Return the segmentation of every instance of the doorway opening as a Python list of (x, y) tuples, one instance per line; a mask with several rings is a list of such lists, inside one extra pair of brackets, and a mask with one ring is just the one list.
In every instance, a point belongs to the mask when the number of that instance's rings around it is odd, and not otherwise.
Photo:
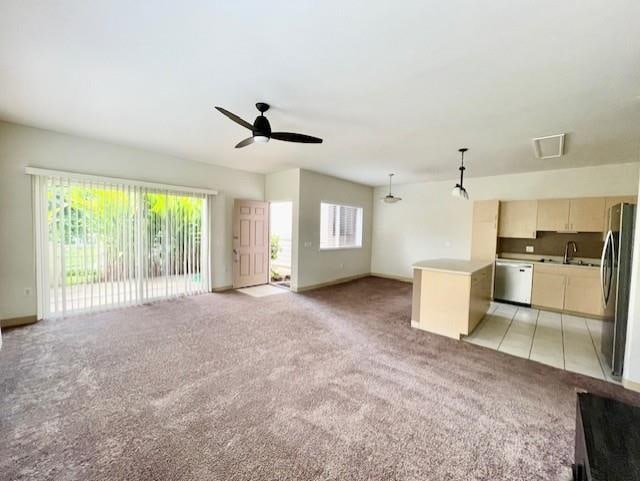
[(292, 268), (292, 202), (271, 202), (270, 207), (270, 283), (281, 287), (290, 288)]
[(140, 304), (156, 300), (209, 292), (209, 259), (207, 245), (209, 237), (207, 219), (207, 194), (189, 193), (139, 185), (122, 180), (90, 180), (68, 176), (35, 175), (34, 190), (36, 213), (36, 245), (38, 296), (38, 318), (50, 318)]

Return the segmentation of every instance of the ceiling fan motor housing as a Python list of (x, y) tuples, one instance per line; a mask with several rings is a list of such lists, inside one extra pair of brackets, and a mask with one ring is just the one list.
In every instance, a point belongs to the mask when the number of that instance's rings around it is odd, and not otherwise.
[(259, 135), (269, 137), (271, 134), (271, 128), (268, 119), (262, 115), (255, 118), (253, 126), (254, 136)]

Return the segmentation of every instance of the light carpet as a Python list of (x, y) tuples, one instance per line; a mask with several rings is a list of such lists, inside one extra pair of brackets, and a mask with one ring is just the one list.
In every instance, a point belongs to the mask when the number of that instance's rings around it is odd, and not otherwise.
[(310, 292), (254, 298), (234, 292), (211, 294), (57, 321), (48, 321), (4, 332), (4, 344), (0, 354), (0, 479), (137, 480), (568, 480), (573, 455), (576, 391), (584, 389), (638, 403), (639, 397), (620, 387), (466, 343), (410, 329), (410, 285), (386, 279), (367, 278)]

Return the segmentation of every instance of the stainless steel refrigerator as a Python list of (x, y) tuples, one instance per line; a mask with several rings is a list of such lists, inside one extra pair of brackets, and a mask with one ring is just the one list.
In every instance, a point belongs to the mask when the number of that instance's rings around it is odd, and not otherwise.
[(607, 213), (608, 225), (602, 256), (600, 269), (603, 303), (605, 311), (605, 320), (603, 328), (601, 349), (606, 363), (613, 377), (618, 378), (622, 376), (626, 338), (630, 289), (631, 269), (634, 233), (635, 205), (624, 203), (612, 206)]

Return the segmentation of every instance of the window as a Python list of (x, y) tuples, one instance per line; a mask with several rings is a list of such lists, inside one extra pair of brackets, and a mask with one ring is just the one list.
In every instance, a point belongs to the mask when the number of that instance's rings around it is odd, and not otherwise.
[(207, 292), (209, 288), (208, 224), (207, 219), (208, 203), (206, 194), (173, 191), (118, 183), (80, 180), (64, 177), (34, 176), (37, 222), (36, 228), (39, 286), (38, 291), (39, 317), (59, 317), (68, 313), (92, 311), (147, 302), (151, 300)]
[(321, 203), (320, 245), (320, 249), (357, 248), (362, 247), (362, 235), (363, 209), (359, 207), (348, 206), (325, 203)]

